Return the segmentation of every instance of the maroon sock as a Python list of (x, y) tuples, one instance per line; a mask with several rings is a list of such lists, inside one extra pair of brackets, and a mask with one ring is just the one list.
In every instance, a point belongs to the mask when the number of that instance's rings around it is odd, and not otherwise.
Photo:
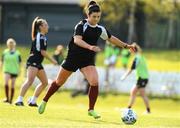
[(98, 86), (91, 86), (89, 89), (89, 107), (88, 112), (90, 110), (94, 110), (94, 106), (96, 102), (98, 95)]
[(43, 97), (43, 101), (44, 101), (48, 102), (49, 98), (61, 87), (57, 85), (56, 82), (57, 81), (53, 81), (46, 94), (44, 98)]
[(14, 88), (11, 88), (11, 93), (10, 102), (11, 104), (14, 96), (14, 90), (15, 92)]
[(150, 113), (150, 108), (147, 108), (147, 112)]
[(6, 98), (9, 102), (9, 86), (7, 85), (5, 85), (5, 92)]

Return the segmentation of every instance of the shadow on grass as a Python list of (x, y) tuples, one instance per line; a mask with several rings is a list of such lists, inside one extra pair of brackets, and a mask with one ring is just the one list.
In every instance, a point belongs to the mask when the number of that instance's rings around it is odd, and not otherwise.
[(92, 120), (82, 120), (74, 119), (64, 118), (60, 118), (63, 120), (76, 122), (80, 122), (83, 123), (81, 122), (85, 123), (98, 124), (104, 124), (102, 125), (106, 124), (119, 125), (121, 125), (121, 123), (117, 122), (107, 121), (100, 119), (98, 119), (94, 120), (96, 119)]

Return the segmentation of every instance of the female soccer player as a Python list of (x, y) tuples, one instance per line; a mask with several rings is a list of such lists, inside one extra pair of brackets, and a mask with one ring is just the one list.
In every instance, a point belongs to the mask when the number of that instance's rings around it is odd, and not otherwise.
[(110, 34), (105, 28), (105, 27), (98, 25), (101, 15), (101, 11), (99, 6), (93, 1), (92, 0), (89, 4), (87, 14), (88, 18), (81, 21), (75, 26), (74, 34), (69, 44), (69, 48), (67, 57), (63, 64), (62, 63), (62, 67), (59, 72), (56, 79), (51, 85), (46, 94), (40, 106), (39, 107), (38, 111), (41, 115), (44, 112), (46, 105), (49, 99), (65, 82), (70, 75), (78, 69), (80, 69), (80, 70), (88, 81), (91, 87), (89, 89), (89, 104), (88, 115), (92, 116), (95, 118), (100, 118), (100, 114), (99, 116), (94, 110), (95, 103), (98, 96), (98, 75), (97, 71), (95, 67), (95, 56), (97, 51), (98, 53), (101, 49), (97, 46), (97, 42), (100, 36), (103, 40), (108, 40), (119, 47), (128, 48), (132, 51), (134, 47), (135, 46), (126, 44)]
[[(12, 104), (10, 103), (12, 103), (15, 90), (15, 85), (16, 79), (19, 73), (20, 69), (21, 58), (20, 53), (17, 49), (16, 51), (16, 43), (14, 39), (10, 38), (7, 41), (7, 49), (4, 50), (2, 57), (2, 63), (4, 75), (5, 83), (5, 88), (6, 100), (5, 98), (4, 102)], [(10, 98), (9, 95), (9, 83), (11, 79), (11, 89), (10, 93), (11, 91)]]
[(48, 83), (47, 77), (42, 65), (42, 64), (44, 57), (51, 61), (53, 64), (57, 64), (57, 62), (47, 54), (46, 50), (47, 48), (47, 39), (45, 35), (48, 33), (48, 25), (47, 21), (38, 17), (36, 17), (33, 22), (32, 25), (32, 44), (29, 57), (27, 61), (27, 78), (25, 82), (23, 83), (21, 87), (20, 94), (15, 104), (15, 105), (20, 106), (24, 106), (23, 102), (23, 98), (28, 89), (32, 84), (36, 76), (38, 77), (41, 82), (36, 88), (33, 96), (29, 101), (29, 106), (36, 106), (37, 108), (36, 100), (37, 98), (46, 86)]
[(140, 47), (141, 46), (139, 46), (135, 43), (134, 42), (135, 47), (136, 55), (132, 64), (131, 69), (130, 69), (122, 76), (121, 80), (127, 79), (126, 78), (132, 71), (132, 70), (136, 69), (136, 73), (137, 81), (136, 85), (132, 88), (130, 96), (130, 100), (129, 103), (128, 108), (131, 108), (135, 100), (137, 92), (139, 92), (144, 101), (146, 107), (147, 113), (150, 113), (150, 110), (148, 98), (146, 95), (145, 90), (145, 88), (148, 82), (148, 71), (146, 61), (143, 55), (142, 56), (142, 51)]

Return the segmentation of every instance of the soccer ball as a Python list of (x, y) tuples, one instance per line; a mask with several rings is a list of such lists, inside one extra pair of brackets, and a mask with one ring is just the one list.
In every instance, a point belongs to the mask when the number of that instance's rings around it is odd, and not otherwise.
[(131, 109), (127, 109), (129, 108), (125, 109), (122, 111), (122, 116), (121, 117), (122, 121), (126, 124), (134, 124), (137, 120), (137, 116), (135, 112)]

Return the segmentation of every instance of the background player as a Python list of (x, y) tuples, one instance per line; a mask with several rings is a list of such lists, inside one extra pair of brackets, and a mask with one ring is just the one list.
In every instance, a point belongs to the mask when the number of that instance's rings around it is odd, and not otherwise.
[(150, 113), (150, 108), (148, 98), (146, 95), (145, 90), (145, 88), (148, 82), (148, 76), (149, 78), (148, 71), (148, 70), (145, 58), (142, 54), (142, 50), (138, 44), (134, 43), (136, 51), (135, 53), (136, 53), (134, 60), (132, 64), (131, 69), (130, 69), (122, 76), (121, 80), (127, 79), (126, 78), (132, 71), (133, 70), (135, 69), (136, 70), (136, 74), (137, 82), (135, 86), (133, 86), (131, 91), (129, 104), (128, 107), (129, 108), (131, 108), (135, 101), (136, 96), (137, 92), (139, 92), (141, 96), (142, 97), (146, 107), (147, 113)]
[(20, 106), (24, 106), (23, 99), (24, 96), (28, 89), (32, 84), (36, 76), (38, 77), (41, 82), (36, 88), (34, 94), (30, 99), (28, 104), (30, 105), (28, 106), (36, 106), (37, 108), (36, 100), (48, 83), (48, 80), (42, 64), (44, 57), (51, 61), (53, 64), (57, 64), (57, 62), (47, 54), (46, 50), (47, 48), (47, 39), (45, 35), (48, 33), (48, 25), (47, 21), (41, 18), (37, 17), (36, 17), (33, 22), (32, 25), (32, 44), (29, 57), (27, 61), (27, 77), (26, 81), (22, 84), (19, 97), (18, 98), (15, 104), (15, 105)]
[[(20, 67), (21, 59), (20, 53), (17, 49), (16, 51), (16, 41), (14, 39), (10, 38), (7, 41), (7, 49), (4, 50), (2, 57), (2, 64), (4, 76), (5, 84), (5, 88), (6, 100), (5, 98), (4, 102), (12, 104), (10, 103), (12, 103), (15, 91), (15, 85), (16, 79), (20, 71)], [(12, 93), (9, 93), (9, 84), (11, 80), (11, 87), (10, 92)]]

